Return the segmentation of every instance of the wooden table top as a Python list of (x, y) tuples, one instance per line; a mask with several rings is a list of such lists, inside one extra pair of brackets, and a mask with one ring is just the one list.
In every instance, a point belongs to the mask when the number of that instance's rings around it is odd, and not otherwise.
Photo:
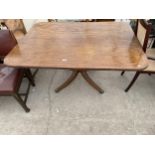
[(26, 36), (21, 39), (18, 44), (8, 55), (5, 59), (4, 62), (6, 65), (18, 67), (25, 67), (48, 68), (77, 69), (97, 69), (126, 70), (139, 70), (143, 69), (147, 67), (147, 59), (141, 48), (140, 44), (131, 29), (128, 23), (118, 22), (78, 22), (72, 22), (52, 23), (39, 23), (33, 26)]

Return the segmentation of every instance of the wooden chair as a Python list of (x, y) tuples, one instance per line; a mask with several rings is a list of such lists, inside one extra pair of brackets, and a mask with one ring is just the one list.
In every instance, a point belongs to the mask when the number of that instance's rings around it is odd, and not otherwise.
[[(24, 34), (25, 36), (27, 32), (23, 21), (22, 19), (4, 19), (3, 18), (2, 23), (4, 23), (5, 26), (6, 24), (7, 29), (8, 29), (12, 32), (13, 32), (14, 35), (18, 43), (18, 40), (22, 38), (23, 36), (24, 38)], [(33, 76), (34, 78), (37, 73), (39, 69), (37, 69), (33, 72)]]
[[(151, 74), (155, 73), (155, 61), (150, 59), (149, 57), (150, 53), (151, 55), (154, 49), (150, 49), (146, 51), (147, 47), (148, 39), (149, 39), (149, 35), (151, 27), (151, 24), (150, 24), (144, 20), (140, 19), (142, 20), (137, 20), (136, 33), (136, 35), (139, 41), (142, 46), (143, 50), (146, 54), (147, 55), (148, 53), (148, 60), (149, 66), (145, 69), (141, 71), (137, 71), (134, 76), (132, 80), (125, 90), (125, 92), (129, 92), (128, 91), (137, 79), (141, 73), (150, 74)], [(124, 70), (121, 74), (122, 75), (124, 74)]]
[[(29, 69), (24, 69), (14, 68), (6, 66), (3, 64), (3, 60), (7, 54), (11, 51), (12, 48), (17, 45), (17, 41), (11, 31), (7, 29), (8, 30), (0, 30), (0, 69), (0, 95), (3, 96), (13, 96), (24, 109), (27, 112), (31, 111), (30, 110), (26, 105), (26, 103), (28, 96), (30, 88), (30, 84), (33, 86), (35, 86), (35, 84), (31, 73)], [(21, 85), (22, 81), (25, 76), (29, 81), (28, 86), (26, 90), (26, 92), (22, 93), (19, 92), (19, 89)], [(23, 96), (24, 98), (24, 99), (22, 98)]]
[(18, 38), (19, 39), (24, 36), (27, 32), (26, 33), (26, 28), (25, 27), (22, 19), (3, 19), (3, 21), (8, 28), (12, 31), (14, 35), (18, 42)]

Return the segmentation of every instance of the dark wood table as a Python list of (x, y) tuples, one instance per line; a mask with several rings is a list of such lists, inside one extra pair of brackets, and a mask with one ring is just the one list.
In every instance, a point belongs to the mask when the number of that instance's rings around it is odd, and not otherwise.
[(137, 39), (134, 35), (128, 23), (118, 22), (78, 22), (63, 22), (51, 23), (46, 22), (42, 23), (39, 23), (33, 26), (26, 36), (20, 40), (18, 44), (9, 54), (4, 61), (6, 65), (15, 67), (40, 68), (44, 68), (67, 69), (72, 70), (71, 76), (59, 87), (54, 91), (58, 92), (70, 84), (76, 77), (80, 73), (89, 84), (101, 93), (103, 93), (103, 91), (89, 76), (87, 72), (89, 70), (133, 70), (133, 71), (146, 69), (147, 65), (147, 59), (142, 49), (140, 44)]

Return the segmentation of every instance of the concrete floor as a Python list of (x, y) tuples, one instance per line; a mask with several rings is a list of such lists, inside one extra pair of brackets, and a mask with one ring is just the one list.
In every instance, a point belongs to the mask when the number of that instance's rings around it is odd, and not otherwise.
[(93, 89), (82, 79), (80, 75), (78, 77), (71, 85), (59, 93), (57, 95), (53, 90), (69, 76), (70, 71), (56, 70), (46, 70), (40, 70), (36, 76), (36, 87), (31, 89), (27, 104), (31, 109), (31, 113), (25, 113), (15, 100), (11, 97), (0, 97), (0, 134), (155, 134), (155, 79), (154, 81), (155, 75), (150, 76), (146, 75), (141, 75), (132, 88), (127, 94), (123, 90), (131, 80), (134, 74), (131, 72), (126, 73), (123, 77), (120, 76), (120, 72), (108, 71), (89, 71), (89, 75), (106, 91), (103, 95), (100, 94)]

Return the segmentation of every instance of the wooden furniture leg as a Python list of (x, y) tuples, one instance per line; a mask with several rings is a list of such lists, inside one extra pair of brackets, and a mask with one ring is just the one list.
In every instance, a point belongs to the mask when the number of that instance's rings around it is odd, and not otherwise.
[(105, 92), (90, 78), (86, 71), (87, 70), (74, 70), (69, 78), (61, 85), (57, 88), (55, 90), (56, 94), (57, 93), (68, 86), (77, 76), (80, 72), (82, 76), (94, 89), (96, 89), (100, 94), (101, 92), (101, 94)]
[(14, 96), (14, 97), (23, 108), (25, 111), (26, 112), (30, 112), (30, 110), (27, 106), (25, 102), (23, 100), (19, 94), (16, 93), (12, 95)]
[(128, 86), (125, 90), (125, 92), (129, 92), (128, 91), (134, 83), (140, 74), (140, 72), (136, 72), (135, 76), (134, 77)]
[(101, 94), (105, 92), (92, 80), (89, 76), (86, 71), (81, 71), (81, 74), (86, 81), (95, 89), (100, 93), (101, 93)]
[(125, 72), (126, 71), (122, 71), (121, 74), (121, 76), (123, 76)]
[(32, 73), (31, 73), (30, 69), (26, 69), (25, 72), (26, 75), (28, 79), (32, 85), (32, 86), (36, 86), (35, 85)]
[(80, 71), (74, 70), (76, 71), (73, 71), (70, 77), (61, 85), (57, 88), (55, 90), (56, 94), (57, 93), (69, 85), (77, 76), (79, 72)]

